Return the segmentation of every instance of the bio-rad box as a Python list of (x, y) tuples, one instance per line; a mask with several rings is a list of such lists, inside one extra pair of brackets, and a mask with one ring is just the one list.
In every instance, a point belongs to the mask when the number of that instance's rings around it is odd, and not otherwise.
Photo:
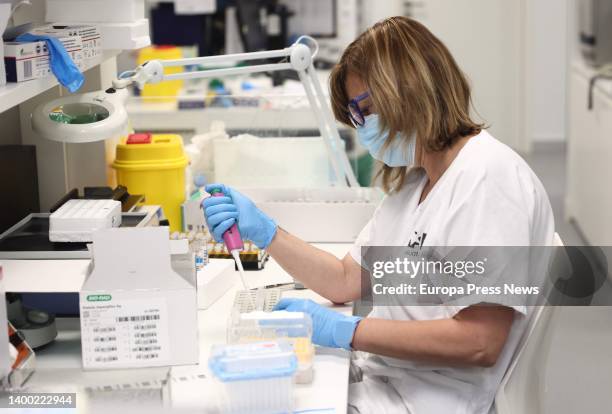
[(192, 364), (198, 364), (197, 307), (196, 289), (193, 281), (188, 281), (173, 270), (171, 265), (169, 231), (167, 227), (148, 227), (144, 228), (116, 228), (97, 231), (93, 236), (93, 265), (80, 293), (80, 314), (83, 368), (88, 369), (120, 369)]

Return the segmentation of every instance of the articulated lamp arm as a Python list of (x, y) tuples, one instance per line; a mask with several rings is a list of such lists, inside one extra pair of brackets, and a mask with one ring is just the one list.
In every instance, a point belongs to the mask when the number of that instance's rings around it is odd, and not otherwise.
[[(286, 70), (295, 70), (298, 74), (306, 92), (307, 97), (315, 115), (321, 135), (325, 143), (338, 185), (343, 186), (347, 184), (353, 187), (359, 186), (351, 167), (330, 108), (313, 65), (313, 59), (318, 49), (316, 41), (304, 35), (289, 47), (277, 50), (226, 55), (167, 60), (155, 60), (149, 61), (132, 71), (125, 73), (113, 82), (114, 89), (122, 89), (134, 84), (140, 87), (147, 83), (157, 83), (169, 80), (208, 78)], [(271, 58), (285, 58), (289, 60), (276, 63), (266, 63), (218, 69), (184, 72), (171, 74), (164, 74), (164, 67), (170, 67), (194, 65), (209, 65), (256, 61)], [(301, 41), (308, 40), (315, 47), (314, 51)]]

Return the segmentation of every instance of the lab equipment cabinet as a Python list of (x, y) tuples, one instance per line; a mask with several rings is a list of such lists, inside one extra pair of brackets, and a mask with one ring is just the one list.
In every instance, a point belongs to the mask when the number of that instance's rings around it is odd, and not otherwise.
[(580, 60), (576, 60), (572, 65), (569, 80), (568, 129), (569, 133), (568, 140), (566, 218), (574, 220), (590, 245), (611, 245), (612, 239), (612, 80), (599, 80), (593, 88), (593, 105), (589, 110), (589, 97), (590, 81), (595, 73)]

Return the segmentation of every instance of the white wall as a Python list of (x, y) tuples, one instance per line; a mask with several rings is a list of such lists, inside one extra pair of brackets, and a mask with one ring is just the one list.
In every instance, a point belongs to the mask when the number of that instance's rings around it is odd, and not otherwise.
[(524, 4), (530, 0), (424, 0), (422, 11), (418, 19), (445, 43), (461, 68), (470, 80), (475, 111), (474, 118), (485, 123), (490, 127), (489, 131), (498, 139), (521, 152), (529, 152), (529, 142), (525, 141), (524, 124), (524, 77), (523, 24)]
[(361, 19), (360, 23), (362, 30), (363, 30), (371, 26), (377, 22), (391, 16), (400, 15), (405, 15), (404, 0), (385, 0), (381, 1), (373, 0), (361, 0)]
[(528, 8), (527, 28), (527, 73), (528, 85), (526, 106), (528, 123), (526, 130), (532, 142), (555, 142), (564, 141), (566, 136), (565, 123), (567, 60), (567, 44), (568, 36), (574, 36), (568, 29), (568, 3), (573, 0), (531, 0), (526, 3)]
[[(497, 43), (503, 47), (513, 47), (511, 42), (521, 42), (520, 33), (499, 33), (500, 30), (508, 30), (507, 23), (502, 24), (508, 17), (499, 16), (500, 10), (504, 13), (512, 9), (500, 2), (421, 0), (423, 1), (392, 0), (380, 1), (362, 0), (362, 24), (364, 28), (385, 17), (396, 14), (403, 14), (410, 8), (417, 19), (425, 22), (446, 42), (470, 76), (475, 89), (476, 99), (480, 105), (478, 109), (488, 121), (495, 124), (494, 128), (502, 135), (511, 129), (507, 123), (522, 122), (526, 124), (518, 126), (519, 135), (527, 135), (519, 138), (516, 145), (511, 138), (499, 137), (517, 148), (528, 151), (532, 142), (561, 142), (565, 140), (565, 107), (566, 95), (567, 35), (574, 36), (574, 30), (568, 24), (568, 7), (574, 7), (575, 0), (528, 0), (524, 2), (526, 8), (521, 25), (524, 31), (525, 53), (524, 59), (517, 61), (512, 50), (496, 50), (495, 41), (511, 35), (512, 39), (506, 39), (507, 44)], [(509, 112), (500, 107), (500, 116), (496, 115), (494, 106), (495, 97), (481, 97), (488, 89), (495, 93), (501, 92), (489, 86), (491, 74), (477, 69), (483, 65), (489, 65), (498, 72), (520, 71), (526, 87), (522, 109), (524, 116), (516, 118), (509, 116)], [(505, 54), (505, 68), (494, 67), (487, 54)], [(489, 33), (492, 40), (486, 41), (473, 37), (474, 32)], [(485, 91), (480, 91), (478, 85), (485, 85)], [(463, 17), (457, 19), (458, 14)]]

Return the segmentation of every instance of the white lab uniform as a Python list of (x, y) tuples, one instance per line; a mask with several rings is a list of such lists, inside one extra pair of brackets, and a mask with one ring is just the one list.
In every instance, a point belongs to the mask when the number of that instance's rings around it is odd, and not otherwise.
[[(357, 263), (361, 263), (361, 246), (405, 246), (416, 243), (428, 246), (540, 246), (552, 245), (554, 234), (554, 218), (546, 192), (539, 180), (522, 158), (511, 149), (484, 131), (468, 141), (423, 202), (418, 203), (427, 179), (423, 170), (413, 170), (404, 187), (399, 192), (386, 196), (369, 223), (364, 227), (350, 253)], [(349, 385), (349, 412), (433, 414), (444, 413), (487, 413), (491, 408), (496, 391), (523, 334), (530, 316), (528, 309), (523, 306), (515, 306), (515, 320), (504, 348), (495, 366), (488, 368), (475, 367), (461, 368), (434, 365), (365, 354), (353, 361), (362, 370), (364, 381)], [(450, 318), (467, 306), (376, 306), (369, 317), (397, 320), (426, 320)]]

